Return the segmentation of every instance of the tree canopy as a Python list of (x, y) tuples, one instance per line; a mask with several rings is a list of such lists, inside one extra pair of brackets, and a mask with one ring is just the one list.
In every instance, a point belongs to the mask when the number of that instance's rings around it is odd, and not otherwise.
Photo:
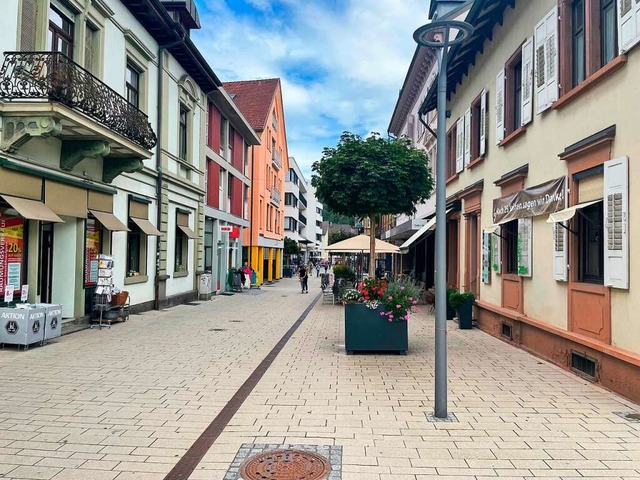
[(288, 237), (284, 237), (284, 254), (289, 255), (296, 255), (301, 253), (301, 248), (298, 243), (298, 242)]
[(426, 152), (413, 147), (409, 138), (384, 138), (375, 132), (365, 138), (350, 132), (344, 132), (335, 148), (325, 147), (321, 160), (315, 162), (312, 167), (313, 173), (311, 182), (316, 191), (316, 196), (325, 208), (338, 214), (354, 217), (368, 217), (370, 221), (370, 252), (369, 273), (372, 278), (375, 273), (375, 235), (376, 219), (381, 215), (413, 214), (416, 210), (416, 204), (427, 201), (434, 186)]
[(324, 148), (322, 160), (314, 162), (311, 184), (315, 187), (317, 197), (327, 209), (338, 214), (353, 217), (369, 217), (373, 215), (394, 214), (411, 214), (415, 212), (416, 205), (428, 199), (432, 191), (433, 183), (426, 153), (411, 146), (410, 140), (404, 137), (387, 139), (375, 133), (366, 138), (344, 131), (336, 148)]

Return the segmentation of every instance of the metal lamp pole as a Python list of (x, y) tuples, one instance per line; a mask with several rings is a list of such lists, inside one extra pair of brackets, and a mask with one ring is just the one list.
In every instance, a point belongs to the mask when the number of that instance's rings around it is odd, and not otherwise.
[[(435, 380), (435, 394), (434, 417), (441, 419), (448, 418), (447, 405), (447, 362), (446, 293), (447, 289), (446, 280), (446, 139), (447, 54), (449, 47), (462, 42), (472, 33), (472, 26), (466, 22), (442, 20), (430, 23), (419, 28), (414, 34), (414, 39), (419, 45), (437, 49), (438, 60), (437, 99), (437, 148), (436, 171), (436, 221), (435, 244)], [(451, 31), (457, 31), (462, 32), (454, 39), (450, 40)]]

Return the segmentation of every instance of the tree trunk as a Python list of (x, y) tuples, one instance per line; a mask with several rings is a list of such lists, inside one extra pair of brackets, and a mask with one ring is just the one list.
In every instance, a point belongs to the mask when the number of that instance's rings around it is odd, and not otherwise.
[(370, 251), (369, 274), (369, 278), (375, 278), (375, 230), (376, 226), (375, 219), (375, 215), (371, 215), (370, 218)]

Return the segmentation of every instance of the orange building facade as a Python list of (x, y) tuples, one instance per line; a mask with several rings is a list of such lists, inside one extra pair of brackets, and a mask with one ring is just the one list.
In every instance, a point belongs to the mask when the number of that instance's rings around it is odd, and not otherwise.
[(282, 278), (282, 268), (284, 241), (284, 193), (285, 175), (288, 170), (288, 153), (281, 84), (279, 79), (227, 82), (224, 86), (260, 138), (262, 144), (249, 147), (249, 157), (251, 186), (248, 193), (250, 227), (244, 230), (243, 241), (243, 261), (247, 261), (255, 271), (257, 283), (261, 284)]

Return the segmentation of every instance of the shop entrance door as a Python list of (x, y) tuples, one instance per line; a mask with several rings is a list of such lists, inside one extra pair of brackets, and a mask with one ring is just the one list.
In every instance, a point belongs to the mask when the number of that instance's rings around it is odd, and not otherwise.
[(53, 223), (41, 222), (40, 231), (40, 274), (39, 285), (40, 301), (43, 303), (52, 303), (52, 284), (53, 262)]

